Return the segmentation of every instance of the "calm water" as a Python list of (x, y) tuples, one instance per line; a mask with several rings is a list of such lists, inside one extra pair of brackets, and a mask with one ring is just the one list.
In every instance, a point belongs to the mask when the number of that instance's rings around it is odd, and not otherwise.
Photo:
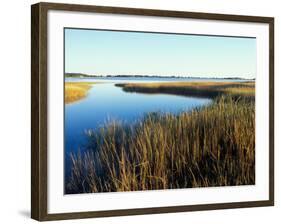
[[(124, 92), (122, 88), (114, 86), (115, 83), (125, 82), (156, 81), (181, 81), (178, 79), (171, 80), (171, 78), (166, 79), (148, 78), (138, 78), (126, 79), (120, 78), (116, 79), (112, 78), (108, 79), (101, 78), (95, 79), (68, 78), (65, 82), (72, 81), (82, 81), (101, 82), (94, 85), (89, 91), (87, 97), (79, 101), (65, 105), (65, 162), (66, 176), (69, 171), (69, 153), (77, 151), (82, 145), (82, 149), (86, 141), (85, 130), (92, 129), (96, 129), (111, 120), (120, 120), (126, 123), (141, 118), (145, 113), (154, 112), (168, 112), (176, 114), (182, 111), (189, 111), (196, 107), (199, 107), (207, 104), (211, 102), (210, 99), (190, 97), (179, 96), (164, 94), (148, 94)], [(199, 80), (191, 79), (191, 81), (207, 81), (201, 79)]]
[(164, 94), (148, 94), (124, 92), (122, 88), (114, 86), (115, 82), (109, 82), (107, 83), (103, 83), (95, 84), (89, 91), (87, 97), (79, 101), (65, 105), (65, 150), (67, 154), (72, 151), (77, 151), (85, 139), (85, 130), (92, 129), (96, 129), (111, 120), (120, 120), (123, 122), (130, 122), (142, 117), (145, 113), (152, 112), (165, 112), (178, 113), (182, 111), (187, 111), (206, 104), (211, 101), (209, 99), (190, 97), (179, 96)]

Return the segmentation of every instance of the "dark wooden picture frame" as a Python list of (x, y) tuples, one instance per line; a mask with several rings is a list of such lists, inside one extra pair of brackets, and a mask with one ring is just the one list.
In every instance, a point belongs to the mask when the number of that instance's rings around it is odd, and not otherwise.
[[(144, 9), (95, 6), (51, 3), (39, 3), (31, 6), (31, 29), (32, 27), (31, 38), (32, 42), (31, 47), (31, 57), (32, 61), (31, 68), (31, 128), (32, 142), (31, 149), (31, 187), (31, 218), (41, 221), (49, 220), (70, 219), (116, 216), (133, 215), (163, 213), (221, 209), (267, 206), (274, 206), (274, 18), (270, 17), (264, 17), (200, 13), (177, 11), (168, 11)], [(175, 18), (190, 18), (210, 20), (217, 20), (247, 22), (262, 23), (269, 24), (269, 91), (269, 167), (269, 200), (227, 203), (179, 206), (117, 210), (80, 212), (72, 213), (48, 214), (47, 171), (47, 156), (48, 152), (47, 137), (47, 123), (48, 125), (47, 112), (48, 107), (47, 98), (47, 47), (47, 14), (49, 10), (57, 10), (87, 12), (136, 15), (147, 16), (155, 16)]]

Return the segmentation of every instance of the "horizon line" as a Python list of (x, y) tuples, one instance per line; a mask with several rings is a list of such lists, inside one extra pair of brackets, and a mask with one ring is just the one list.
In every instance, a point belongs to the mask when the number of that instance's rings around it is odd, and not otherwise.
[(89, 74), (77, 72), (64, 72), (64, 75), (90, 76), (95, 77), (127, 77), (125, 76), (132, 77), (150, 77), (169, 78), (198, 78), (203, 79), (201, 78), (212, 79), (241, 79), (248, 80), (257, 79), (254, 77), (250, 78), (246, 78), (238, 76), (229, 77), (225, 76), (221, 77), (215, 76), (208, 76), (210, 77), (203, 76), (199, 76), (181, 75), (162, 75), (148, 74), (150, 75), (140, 74), (135, 75), (133, 74)]

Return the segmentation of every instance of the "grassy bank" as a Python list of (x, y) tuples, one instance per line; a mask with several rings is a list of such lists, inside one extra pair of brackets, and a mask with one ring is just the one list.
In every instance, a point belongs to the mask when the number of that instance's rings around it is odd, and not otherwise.
[(92, 86), (95, 83), (87, 82), (65, 82), (65, 103), (68, 104), (82, 99), (85, 97), (86, 97), (88, 91)]
[[(87, 132), (89, 142), (86, 153), (71, 154), (72, 166), (71, 176), (67, 183), (67, 193), (127, 191), (200, 187), (239, 185), (255, 184), (255, 108), (254, 101), (247, 100), (243, 97), (238, 99), (234, 96), (217, 96), (212, 105), (177, 115), (158, 113), (149, 114), (139, 121), (128, 125), (116, 122), (107, 125), (96, 132), (92, 131)], [(223, 84), (215, 88), (221, 91), (233, 91), (232, 84)], [(161, 85), (161, 90), (169, 91), (176, 88)], [(203, 86), (200, 90), (213, 88), (214, 84)], [(128, 84), (122, 88), (132, 88)], [(235, 86), (234, 95), (239, 87)], [(187, 88), (196, 88), (191, 85)], [(244, 84), (242, 88), (248, 88)], [(249, 88), (253, 88), (251, 83)]]
[(164, 93), (171, 94), (188, 96), (205, 97), (213, 98), (225, 94), (230, 94), (233, 96), (241, 96), (254, 97), (255, 93), (255, 82), (251, 81), (247, 82), (171, 82), (149, 83), (125, 83), (115, 84), (119, 87), (122, 87), (124, 91), (132, 92), (149, 93)]

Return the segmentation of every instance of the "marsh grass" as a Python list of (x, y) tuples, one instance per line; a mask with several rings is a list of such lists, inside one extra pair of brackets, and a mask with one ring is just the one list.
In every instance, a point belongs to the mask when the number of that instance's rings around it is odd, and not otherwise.
[(65, 103), (67, 104), (72, 103), (76, 101), (80, 100), (87, 96), (88, 91), (92, 86), (95, 83), (87, 82), (66, 82), (65, 85)]
[(71, 175), (67, 183), (67, 193), (101, 192), (132, 191), (183, 188), (242, 185), (255, 184), (255, 110), (254, 101), (243, 98), (237, 98), (232, 95), (226, 96), (222, 95), (216, 98), (213, 103), (205, 107), (176, 115), (161, 113), (149, 113), (142, 119), (132, 124), (123, 124), (119, 122), (114, 122), (105, 126), (97, 131), (87, 131), (88, 146), (83, 153), (71, 154), (72, 168)]
[(240, 96), (242, 95), (253, 98), (255, 94), (255, 82), (251, 81), (246, 82), (169, 82), (163, 83), (165, 82), (157, 83), (119, 83), (115, 86), (121, 87), (125, 91), (130, 92), (153, 93), (164, 93), (178, 95), (188, 96), (203, 97), (214, 98), (220, 95), (230, 94), (233, 96)]

